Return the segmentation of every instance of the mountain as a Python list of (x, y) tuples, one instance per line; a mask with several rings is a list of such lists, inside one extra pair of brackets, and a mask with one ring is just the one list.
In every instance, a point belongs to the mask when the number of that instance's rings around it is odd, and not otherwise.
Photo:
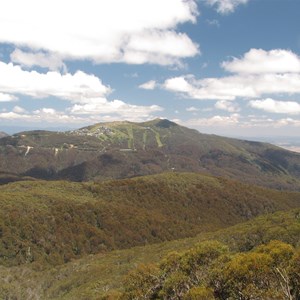
[(4, 132), (0, 131), (0, 138), (2, 138), (8, 136), (8, 134)]
[(279, 189), (300, 190), (300, 154), (283, 149), (269, 144), (228, 138), (212, 135), (202, 134), (197, 131), (184, 127), (165, 119), (156, 119), (151, 121), (142, 123), (124, 122), (101, 123), (68, 132), (33, 131), (23, 132), (0, 139), (0, 182), (4, 183), (24, 179), (62, 179), (77, 181), (99, 180), (117, 178), (124, 178), (161, 173), (166, 171), (189, 172), (199, 172), (236, 179), (245, 182)]
[(167, 173), (128, 179), (107, 181), (100, 183), (91, 182), (83, 183), (60, 181), (31, 181), (16, 182), (0, 186), (0, 264), (7, 266), (32, 263), (58, 265), (86, 255), (171, 240), (192, 236), (202, 232), (213, 231), (236, 224), (266, 213), (300, 207), (300, 193), (272, 190), (240, 183), (232, 180), (191, 173)]

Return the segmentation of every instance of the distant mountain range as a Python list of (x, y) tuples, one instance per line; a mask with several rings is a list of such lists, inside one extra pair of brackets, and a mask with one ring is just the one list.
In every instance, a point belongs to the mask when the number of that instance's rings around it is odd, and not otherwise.
[(212, 135), (202, 134), (195, 130), (184, 127), (165, 119), (156, 119), (145, 123), (121, 122), (101, 123), (71, 131), (62, 132), (40, 131), (28, 131), (5, 137), (0, 139), (0, 181), (4, 183), (24, 179), (64, 179), (75, 181), (99, 180), (131, 177), (161, 173), (166, 171), (189, 172), (198, 172), (237, 179), (244, 182), (280, 189), (300, 190), (300, 154), (286, 150), (270, 144), (228, 138)]

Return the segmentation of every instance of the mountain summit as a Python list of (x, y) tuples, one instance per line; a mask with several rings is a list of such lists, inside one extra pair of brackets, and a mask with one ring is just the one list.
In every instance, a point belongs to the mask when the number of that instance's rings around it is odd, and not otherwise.
[(26, 177), (48, 179), (65, 179), (75, 181), (98, 180), (117, 178), (124, 178), (159, 173), (167, 171), (187, 172), (199, 172), (238, 179), (241, 181), (281, 189), (300, 190), (300, 154), (288, 151), (270, 144), (227, 138), (214, 135), (202, 134), (195, 130), (184, 127), (165, 119), (156, 119), (148, 122), (138, 123), (124, 121), (107, 123), (100, 123), (68, 132), (33, 131), (23, 132), (0, 139), (0, 173), (2, 182), (17, 180)]

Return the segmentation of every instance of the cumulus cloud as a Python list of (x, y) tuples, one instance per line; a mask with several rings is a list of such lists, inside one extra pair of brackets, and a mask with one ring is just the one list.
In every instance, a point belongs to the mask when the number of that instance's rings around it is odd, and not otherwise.
[(0, 102), (7, 102), (14, 101), (18, 99), (17, 97), (13, 95), (0, 92)]
[[(250, 136), (252, 140), (259, 136), (286, 135), (288, 129), (288, 134), (291, 135), (298, 136), (299, 132), (300, 122), (299, 118), (284, 118), (276, 119), (263, 116), (259, 117), (245, 116), (234, 113), (229, 115), (215, 115), (210, 117), (200, 118), (193, 118), (186, 120), (177, 119), (173, 121), (185, 126), (197, 129), (202, 132), (225, 135), (233, 135), (231, 134), (242, 136)], [(277, 131), (273, 131), (275, 127)]]
[(204, 99), (211, 100), (226, 100), (228, 101), (233, 100), (237, 97), (256, 97), (256, 92), (252, 86), (250, 78), (244, 79), (237, 77), (213, 78), (206, 78), (198, 80), (193, 76), (188, 76), (184, 76), (176, 77), (168, 79), (164, 82), (163, 87), (167, 90), (180, 93), (189, 98), (204, 100)]
[(240, 115), (238, 114), (232, 114), (228, 116), (226, 116), (216, 115), (211, 117), (205, 118), (201, 118), (191, 119), (185, 122), (184, 123), (191, 127), (197, 127), (195, 128), (202, 127), (221, 126), (229, 126), (238, 124), (240, 119)]
[(261, 100), (253, 100), (249, 102), (249, 105), (254, 108), (263, 110), (271, 113), (292, 114), (300, 114), (300, 105), (298, 102), (290, 101), (279, 101), (269, 98)]
[[(0, 14), (0, 28), (6, 28), (0, 32), (0, 42), (13, 44), (21, 48), (29, 48), (40, 54), (42, 49), (54, 60), (52, 68), (58, 67), (59, 63), (50, 55), (55, 54), (62, 59), (87, 59), (97, 63), (125, 62), (133, 64), (152, 63), (164, 65), (180, 63), (181, 58), (194, 56), (199, 53), (199, 47), (186, 34), (176, 31), (178, 25), (187, 22), (195, 22), (198, 14), (196, 0), (154, 0), (150, 1), (130, 0), (125, 1), (113, 0), (79, 0), (73, 1), (71, 7), (68, 1), (50, 0), (41, 1), (37, 0), (12, 0), (2, 3)], [(40, 63), (44, 64), (43, 58), (38, 55), (32, 57), (28, 54), (20, 58), (20, 53), (19, 52), (16, 59), (24, 64)]]
[[(171, 91), (183, 93), (192, 94), (193, 90), (193, 87), (194, 77), (192, 76), (181, 76), (177, 77), (174, 77), (166, 80), (163, 85), (164, 88)], [(192, 83), (189, 83), (188, 79), (192, 79), (193, 81)]]
[(194, 112), (199, 111), (199, 109), (195, 107), (191, 106), (193, 107), (190, 107), (186, 108), (186, 111), (190, 112)]
[(125, 62), (133, 64), (139, 64), (150, 63), (164, 65), (180, 65), (180, 58), (195, 56), (199, 51), (195, 45), (186, 34), (181, 33), (177, 33), (173, 31), (148, 31), (134, 36), (128, 41), (123, 58)]
[(45, 53), (41, 52), (25, 52), (19, 49), (15, 49), (11, 54), (10, 57), (11, 61), (20, 65), (31, 68), (35, 66), (38, 66), (44, 68), (48, 68), (49, 70), (56, 71), (63, 70), (61, 71), (66, 72), (67, 69), (66, 66), (62, 61), (60, 57), (54, 54)]
[(144, 83), (140, 85), (139, 84), (139, 88), (148, 90), (152, 90), (155, 89), (156, 85), (156, 81), (155, 80), (151, 80), (149, 81)]
[(14, 106), (13, 110), (11, 110), (15, 113), (26, 113), (27, 111), (23, 108), (19, 106)]
[(1, 119), (12, 120), (30, 120), (29, 116), (32, 116), (32, 121), (44, 120), (63, 123), (67, 123), (67, 121), (74, 122), (85, 120), (96, 121), (101, 116), (114, 114), (120, 118), (134, 120), (137, 118), (141, 120), (150, 117), (153, 112), (163, 111), (162, 107), (156, 105), (144, 106), (128, 104), (120, 100), (109, 101), (106, 97), (111, 91), (110, 86), (105, 86), (98, 77), (79, 71), (74, 74), (67, 73), (62, 75), (58, 72), (54, 72), (40, 73), (36, 71), (23, 71), (20, 66), (13, 65), (12, 63), (7, 64), (0, 61), (0, 98), (3, 101), (11, 101), (15, 99), (15, 93), (41, 99), (42, 98), (52, 96), (69, 101), (74, 104), (65, 112), (59, 112), (52, 108), (44, 108), (36, 110), (32, 112), (27, 112), (19, 106), (15, 106), (11, 112), (3, 112), (0, 117)]
[(109, 94), (111, 91), (110, 87), (103, 85), (100, 79), (96, 76), (87, 74), (81, 71), (78, 71), (74, 74), (67, 73), (62, 75), (58, 72), (39, 73), (36, 71), (23, 71), (20, 66), (13, 65), (12, 63), (7, 64), (0, 61), (0, 92), (4, 93), (19, 94), (40, 98), (51, 96), (59, 97), (59, 98), (75, 102), (84, 102), (88, 101), (87, 99), (103, 96)]
[[(266, 94), (276, 94), (280, 93), (293, 94), (300, 93), (300, 70), (299, 59), (297, 55), (289, 51), (279, 50), (273, 50), (268, 52), (261, 50), (254, 51), (252, 48), (241, 60), (234, 59), (232, 62), (224, 62), (222, 65), (225, 69), (237, 73), (232, 75), (218, 78), (210, 78), (196, 79), (194, 75), (189, 75), (170, 78), (165, 81), (162, 86), (165, 89), (174, 92), (181, 93), (183, 96), (195, 99), (227, 100), (226, 101), (234, 100), (239, 97), (242, 98), (254, 98), (261, 97)], [(258, 53), (258, 58), (255, 60), (255, 53)]]
[(300, 57), (294, 53), (288, 50), (279, 49), (275, 49), (270, 51), (266, 51), (262, 49), (252, 49), (248, 52), (240, 59), (234, 57), (233, 60), (222, 63), (222, 67), (226, 70), (230, 72), (242, 74), (253, 74), (276, 73), (296, 73), (300, 72)]
[(238, 105), (236, 103), (228, 102), (230, 101), (219, 100), (221, 101), (217, 101), (215, 105), (215, 108), (222, 110), (224, 110), (230, 112), (238, 112), (240, 110)]
[(0, 120), (31, 120), (31, 116), (28, 114), (21, 114), (16, 112), (10, 111), (12, 112), (4, 112), (0, 113)]
[(208, 5), (212, 6), (216, 6), (216, 9), (218, 13), (224, 14), (228, 14), (234, 12), (238, 5), (239, 6), (241, 4), (245, 4), (250, 0), (204, 0)]
[[(127, 120), (139, 122), (152, 119), (155, 117), (151, 113), (161, 109), (153, 107), (144, 107), (142, 108), (138, 106), (132, 107), (127, 107), (124, 112), (118, 110), (117, 104), (115, 108), (111, 107), (108, 113), (105, 109), (101, 109), (100, 106), (94, 108), (98, 109), (98, 113), (88, 114), (87, 112), (88, 108), (84, 107), (85, 111), (79, 112), (82, 108), (73, 106), (74, 113), (70, 113), (71, 107), (68, 112), (58, 111), (52, 108), (42, 108), (32, 112), (24, 111), (14, 109), (14, 111), (0, 113), (0, 120), (8, 122), (13, 122), (15, 121), (32, 123), (55, 124), (62, 124), (69, 125), (71, 124), (81, 126), (101, 122), (107, 122), (119, 120)], [(110, 106), (109, 102), (105, 105)], [(79, 109), (77, 112), (75, 108)]]
[(275, 126), (276, 127), (291, 126), (289, 125), (296, 127), (300, 127), (300, 120), (298, 119), (288, 118), (284, 118), (279, 120), (274, 124)]
[(25, 111), (23, 112), (20, 111), (18, 112), (13, 111), (0, 113), (0, 120), (7, 121), (14, 121), (34, 123), (39, 123), (44, 122), (42, 123), (57, 124), (67, 124), (65, 125), (74, 124), (82, 124), (88, 120), (77, 116), (65, 114), (66, 113), (54, 110), (52, 114), (48, 108), (43, 108), (30, 113)]
[(140, 106), (136, 105), (128, 104), (122, 101), (118, 100), (109, 101), (104, 98), (99, 98), (88, 101), (90, 103), (82, 104), (76, 104), (69, 109), (72, 114), (84, 115), (85, 114), (89, 115), (110, 114), (116, 114), (125, 117), (131, 118), (134, 116), (138, 116), (142, 118), (146, 118), (150, 116), (154, 112), (161, 111), (164, 109), (161, 107), (156, 105), (146, 106)]
[(36, 115), (44, 114), (53, 115), (57, 114), (57, 111), (55, 109), (51, 108), (41, 108), (43, 109), (35, 110), (33, 113)]

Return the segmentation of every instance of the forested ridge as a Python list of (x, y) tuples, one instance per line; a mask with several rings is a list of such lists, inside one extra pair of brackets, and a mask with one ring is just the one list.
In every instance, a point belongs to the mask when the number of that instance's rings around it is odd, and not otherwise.
[[(123, 297), (131, 299), (143, 299), (153, 289), (152, 282), (147, 279), (152, 277), (152, 272), (160, 283), (157, 290), (160, 294), (147, 299), (174, 299), (173, 291), (168, 289), (168, 282), (174, 282), (174, 287), (178, 293), (182, 293), (181, 299), (224, 299), (297, 299), (295, 284), (299, 278), (300, 213), (299, 208), (284, 212), (278, 212), (259, 217), (212, 233), (205, 232), (195, 237), (142, 246), (85, 256), (79, 259), (54, 267), (32, 263), (9, 267), (0, 266), (0, 294), (2, 298), (6, 299), (119, 299)], [(281, 286), (278, 270), (288, 275), (291, 298), (287, 298)], [(194, 270), (201, 273), (199, 277), (200, 281), (190, 284)], [(184, 288), (187, 281), (183, 281), (183, 289), (180, 288), (180, 279), (189, 280), (189, 289)], [(223, 284), (217, 295), (214, 285), (217, 281)], [(246, 298), (236, 298), (241, 290)], [(249, 294), (250, 291), (254, 291), (250, 298)], [(270, 292), (269, 287), (275, 288)], [(165, 270), (169, 270), (166, 277)]]
[(213, 231), (248, 220), (256, 216), (280, 210), (285, 210), (300, 206), (300, 193), (292, 192), (283, 192), (250, 186), (226, 179), (191, 173), (169, 173), (138, 178), (101, 182), (76, 183), (59, 181), (30, 181), (11, 183), (0, 187), (1, 220), (0, 225), (0, 262), (5, 265), (17, 265), (25, 263), (48, 263), (52, 265), (62, 264), (85, 255), (182, 238), (196, 235), (202, 232)]

